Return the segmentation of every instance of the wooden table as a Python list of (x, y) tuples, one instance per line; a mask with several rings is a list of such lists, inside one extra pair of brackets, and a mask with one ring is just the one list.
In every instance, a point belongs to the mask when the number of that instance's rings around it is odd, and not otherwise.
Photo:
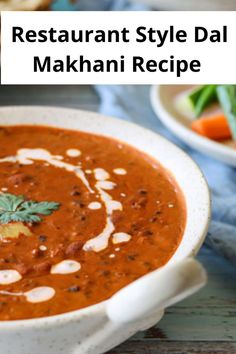
[[(157, 326), (138, 334), (120, 346), (110, 351), (109, 354), (187, 354), (232, 354), (236, 353), (236, 269), (225, 260), (206, 247), (202, 247), (198, 257), (208, 271), (209, 281), (206, 287), (197, 294), (175, 306), (168, 309), (165, 316)], [(64, 106), (91, 110), (96, 111), (98, 107), (98, 99), (92, 88), (85, 86), (31, 86), (4, 86), (0, 88), (0, 105), (16, 105), (23, 104)]]

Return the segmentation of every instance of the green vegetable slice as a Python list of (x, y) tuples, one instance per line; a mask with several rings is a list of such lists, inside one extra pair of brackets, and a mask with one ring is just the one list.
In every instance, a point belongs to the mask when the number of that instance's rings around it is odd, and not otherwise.
[(216, 90), (217, 85), (205, 85), (193, 90), (193, 91), (189, 96), (189, 100), (190, 100), (196, 117), (199, 117), (207, 106), (208, 106), (215, 101), (216, 101), (217, 97)]
[(236, 85), (219, 85), (217, 88), (217, 96), (219, 101), (227, 120), (234, 140), (236, 140)]

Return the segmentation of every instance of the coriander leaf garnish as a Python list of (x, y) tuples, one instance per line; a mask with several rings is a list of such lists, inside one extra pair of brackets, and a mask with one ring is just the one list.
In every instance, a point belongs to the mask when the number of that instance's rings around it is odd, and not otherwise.
[(45, 202), (25, 201), (24, 196), (20, 195), (17, 196), (9, 193), (0, 193), (0, 223), (5, 224), (12, 222), (25, 222), (36, 223), (42, 220), (39, 215), (50, 215), (51, 213), (59, 208), (60, 204), (56, 202)]

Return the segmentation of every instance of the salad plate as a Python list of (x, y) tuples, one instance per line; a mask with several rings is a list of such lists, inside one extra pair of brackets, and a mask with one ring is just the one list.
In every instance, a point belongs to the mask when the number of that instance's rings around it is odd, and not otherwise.
[[(212, 140), (205, 136), (199, 134), (191, 128), (193, 117), (189, 113), (187, 105), (180, 107), (178, 101), (180, 96), (186, 94), (195, 88), (194, 86), (186, 85), (155, 85), (151, 87), (150, 96), (153, 109), (157, 116), (168, 129), (189, 146), (203, 153), (229, 165), (236, 167), (236, 151), (234, 143), (232, 139), (216, 140)], [(206, 109), (206, 115), (211, 115), (211, 110), (216, 111), (220, 109), (215, 102), (212, 109), (212, 107)]]

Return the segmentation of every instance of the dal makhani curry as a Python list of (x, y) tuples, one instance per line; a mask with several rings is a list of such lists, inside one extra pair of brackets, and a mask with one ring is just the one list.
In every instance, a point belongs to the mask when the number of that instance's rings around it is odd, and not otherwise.
[(121, 142), (106, 137), (75, 131), (39, 126), (21, 126), (0, 127), (1, 148), (0, 153), (0, 321), (33, 318), (53, 315), (83, 308), (107, 299), (121, 288), (143, 275), (163, 265), (172, 257), (180, 242), (184, 231), (186, 214), (183, 196), (172, 177), (153, 159), (137, 150)]

